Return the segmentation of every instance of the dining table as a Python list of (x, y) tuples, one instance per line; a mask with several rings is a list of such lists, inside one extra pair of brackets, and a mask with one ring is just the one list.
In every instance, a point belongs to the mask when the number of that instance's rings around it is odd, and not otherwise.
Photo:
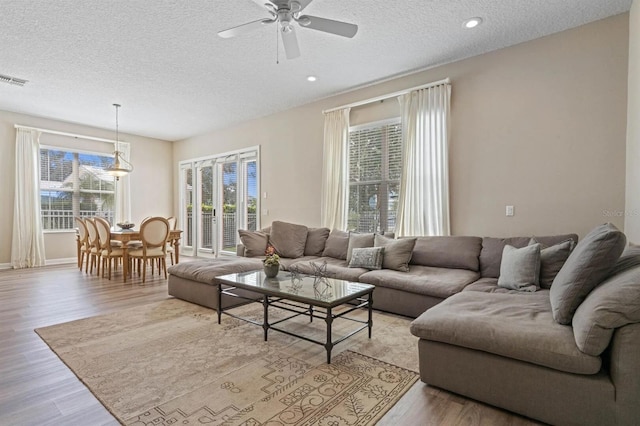
[[(111, 240), (122, 242), (123, 260), (123, 268), (124, 282), (126, 282), (128, 277), (129, 272), (128, 251), (129, 247), (128, 242), (141, 241), (140, 231), (133, 229), (121, 229), (119, 230), (111, 230), (110, 235)], [(179, 248), (181, 235), (183, 231), (174, 229), (175, 230), (170, 230), (167, 242), (174, 248), (175, 258), (175, 263), (179, 263)]]

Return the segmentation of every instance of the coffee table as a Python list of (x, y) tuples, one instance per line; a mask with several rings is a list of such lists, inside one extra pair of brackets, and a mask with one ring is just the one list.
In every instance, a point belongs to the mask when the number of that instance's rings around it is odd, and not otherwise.
[[(368, 327), (368, 337), (371, 338), (372, 328), (372, 296), (375, 286), (367, 284), (350, 282), (338, 279), (299, 275), (281, 271), (276, 278), (267, 278), (263, 271), (236, 273), (216, 277), (218, 296), (218, 321), (220, 325), (222, 313), (262, 327), (264, 331), (264, 341), (268, 340), (268, 330), (275, 330), (325, 347), (327, 354), (327, 363), (331, 364), (331, 350), (337, 344)], [(322, 342), (275, 326), (299, 315), (307, 315), (311, 323), (316, 318), (324, 319), (326, 326), (326, 340)], [(263, 304), (264, 311), (262, 323), (250, 319), (237, 316), (230, 312), (230, 307), (222, 309), (222, 296), (239, 298)], [(363, 325), (345, 335), (334, 340), (332, 334), (332, 322), (340, 317)], [(269, 323), (269, 307), (281, 309), (292, 313), (294, 315)], [(345, 316), (351, 312), (365, 307), (368, 311), (368, 320), (364, 321)], [(233, 292), (237, 289), (249, 290), (260, 295), (257, 299), (252, 299), (240, 296)], [(338, 313), (333, 312), (338, 307), (351, 303)]]

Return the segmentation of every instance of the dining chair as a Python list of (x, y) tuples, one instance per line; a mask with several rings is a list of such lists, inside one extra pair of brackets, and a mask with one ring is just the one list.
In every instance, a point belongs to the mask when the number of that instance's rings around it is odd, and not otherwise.
[[(174, 265), (174, 255), (175, 251), (172, 240), (170, 240), (167, 245), (167, 253), (169, 254), (171, 262), (171, 265)], [(169, 221), (170, 230), (175, 230), (177, 225), (177, 219), (173, 216), (167, 218), (168, 223)]]
[(89, 260), (88, 258), (86, 270), (84, 271), (92, 274), (94, 265), (96, 265), (97, 272), (98, 276), (100, 272), (100, 262), (101, 250), (98, 231), (94, 218), (85, 218), (85, 224), (87, 225), (88, 235), (88, 245), (89, 249), (88, 252), (90, 259), (90, 266), (89, 264)]
[(152, 267), (154, 266), (153, 261), (157, 259), (160, 263), (159, 268), (162, 267), (165, 279), (167, 278), (167, 268), (166, 264), (167, 248), (167, 241), (169, 236), (170, 226), (166, 218), (162, 217), (153, 217), (146, 220), (141, 224), (140, 231), (140, 235), (143, 247), (129, 250), (129, 259), (134, 260), (138, 260), (138, 271), (140, 271), (140, 261), (144, 266), (142, 273), (142, 283), (146, 281), (147, 260), (149, 260)]
[[(99, 257), (102, 261), (102, 277), (104, 277), (106, 265), (108, 261), (108, 279), (111, 280), (112, 270), (112, 265), (119, 259), (123, 259), (123, 250), (121, 246), (115, 245), (115, 241), (111, 241), (111, 231), (109, 222), (106, 219), (99, 217), (94, 218), (98, 232), (100, 248), (100, 255)], [(116, 264), (114, 268), (118, 265)]]
[(81, 272), (82, 271), (85, 258), (85, 256), (88, 264), (90, 251), (88, 239), (89, 236), (87, 226), (83, 218), (79, 217), (75, 217), (74, 220), (76, 224), (78, 232), (77, 243), (78, 266)]

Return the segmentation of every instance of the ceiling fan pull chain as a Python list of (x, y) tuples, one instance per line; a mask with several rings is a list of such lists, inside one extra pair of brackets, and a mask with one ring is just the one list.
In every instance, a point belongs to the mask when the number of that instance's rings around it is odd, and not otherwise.
[(276, 25), (276, 64), (279, 65), (279, 25)]

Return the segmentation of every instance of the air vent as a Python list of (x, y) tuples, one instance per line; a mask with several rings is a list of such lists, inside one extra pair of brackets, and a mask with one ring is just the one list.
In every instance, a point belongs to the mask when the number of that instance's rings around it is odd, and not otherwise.
[(0, 81), (6, 83), (23, 87), (28, 81), (28, 80), (21, 79), (14, 77), (9, 76), (0, 74)]

